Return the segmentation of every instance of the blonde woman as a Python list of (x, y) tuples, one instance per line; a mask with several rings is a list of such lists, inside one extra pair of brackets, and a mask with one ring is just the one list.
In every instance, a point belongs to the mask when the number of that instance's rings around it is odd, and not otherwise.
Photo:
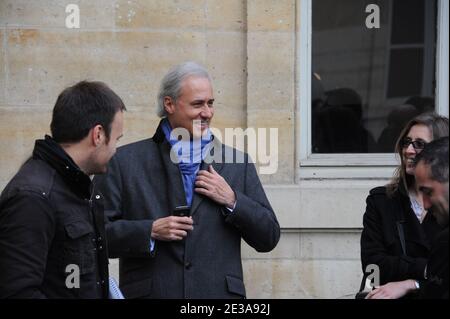
[(367, 199), (367, 207), (363, 219), (364, 228), (361, 237), (361, 256), (363, 272), (368, 265), (378, 265), (380, 272), (380, 286), (373, 290), (367, 295), (366, 299), (397, 299), (412, 293), (420, 287), (419, 281), (425, 279), (425, 270), (433, 236), (441, 229), (433, 215), (423, 208), (423, 202), (422, 197), (416, 186), (414, 174), (414, 157), (419, 154), (426, 144), (441, 137), (448, 136), (448, 119), (433, 113), (426, 113), (416, 117), (408, 123), (401, 133), (396, 145), (396, 151), (401, 159), (401, 163), (389, 185), (372, 189)]

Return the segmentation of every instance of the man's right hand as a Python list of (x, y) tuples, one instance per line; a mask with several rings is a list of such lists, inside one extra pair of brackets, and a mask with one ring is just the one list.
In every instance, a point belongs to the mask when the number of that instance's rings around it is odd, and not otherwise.
[(192, 217), (167, 216), (169, 217), (160, 218), (154, 221), (152, 227), (151, 238), (156, 240), (167, 241), (177, 241), (182, 239), (187, 236), (187, 232), (193, 230), (193, 222)]

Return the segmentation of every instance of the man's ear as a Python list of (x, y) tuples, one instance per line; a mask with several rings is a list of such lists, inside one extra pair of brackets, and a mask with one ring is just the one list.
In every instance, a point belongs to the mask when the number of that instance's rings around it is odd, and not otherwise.
[(96, 147), (100, 146), (104, 142), (106, 135), (105, 137), (105, 132), (103, 126), (98, 124), (91, 129), (91, 136), (92, 144)]
[(174, 100), (170, 97), (169, 96), (165, 96), (164, 99), (164, 107), (165, 111), (169, 114), (173, 114), (175, 111), (175, 104)]

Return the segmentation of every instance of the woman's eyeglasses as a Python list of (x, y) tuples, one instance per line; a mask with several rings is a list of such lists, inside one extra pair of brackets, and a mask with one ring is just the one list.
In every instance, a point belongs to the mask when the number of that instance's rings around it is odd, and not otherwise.
[(404, 138), (401, 142), (400, 144), (402, 148), (406, 148), (410, 146), (412, 143), (413, 148), (417, 151), (418, 150), (423, 150), (426, 144), (427, 144), (425, 141), (421, 140), (416, 140), (414, 141), (409, 138)]

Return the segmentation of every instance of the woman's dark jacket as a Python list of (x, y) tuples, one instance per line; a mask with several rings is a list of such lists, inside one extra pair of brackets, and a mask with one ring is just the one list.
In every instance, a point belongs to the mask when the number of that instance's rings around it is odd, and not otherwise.
[[(361, 237), (361, 257), (363, 272), (369, 264), (379, 265), (380, 273), (380, 285), (390, 282), (410, 279), (423, 280), (425, 273), (425, 269), (430, 251), (433, 238), (442, 229), (437, 223), (430, 210), (421, 224), (411, 207), (409, 197), (405, 191), (400, 189), (391, 196), (387, 196), (386, 187), (378, 187), (371, 190), (367, 200), (367, 207), (363, 219), (363, 229)], [(404, 255), (399, 234), (399, 228), (403, 228), (405, 241), (406, 255)]]

